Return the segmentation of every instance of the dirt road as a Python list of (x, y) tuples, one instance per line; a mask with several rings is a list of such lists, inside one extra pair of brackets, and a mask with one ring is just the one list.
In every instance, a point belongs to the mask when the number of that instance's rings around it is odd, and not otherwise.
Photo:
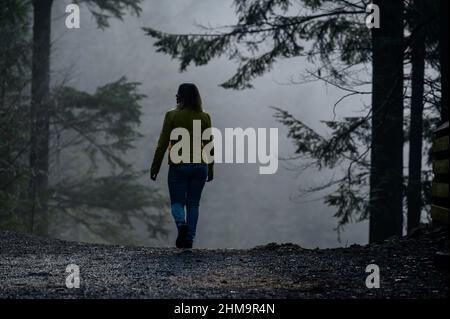
[[(224, 298), (448, 298), (448, 272), (437, 271), (433, 263), (434, 252), (443, 247), (448, 248), (448, 233), (442, 232), (421, 234), (413, 238), (395, 239), (377, 245), (359, 246), (337, 249), (307, 250), (292, 244), (271, 244), (248, 250), (195, 250), (191, 253), (184, 253), (174, 248), (165, 249), (161, 248), (114, 246), (68, 242), (7, 232), (0, 232), (0, 298)], [(380, 289), (367, 289), (365, 282), (368, 275), (365, 271), (368, 264), (379, 265), (381, 284)], [(76, 264), (80, 271), (80, 288), (66, 288), (66, 267), (70, 264)]]

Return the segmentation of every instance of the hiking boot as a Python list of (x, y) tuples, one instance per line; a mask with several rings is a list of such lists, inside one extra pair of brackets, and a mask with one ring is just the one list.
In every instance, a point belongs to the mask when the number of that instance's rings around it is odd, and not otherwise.
[(184, 248), (184, 247), (186, 244), (186, 238), (188, 231), (188, 226), (186, 225), (181, 225), (178, 229), (178, 235), (176, 241), (176, 247), (179, 248)]
[(191, 241), (186, 240), (183, 247), (183, 252), (190, 253), (192, 252), (192, 248), (193, 242)]

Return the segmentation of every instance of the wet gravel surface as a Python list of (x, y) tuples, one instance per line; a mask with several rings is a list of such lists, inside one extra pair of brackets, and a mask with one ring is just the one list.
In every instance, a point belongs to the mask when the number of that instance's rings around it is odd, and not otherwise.
[[(448, 298), (448, 270), (437, 270), (433, 262), (435, 252), (443, 249), (448, 251), (448, 231), (421, 233), (411, 238), (389, 240), (381, 244), (365, 246), (353, 246), (337, 249), (308, 250), (292, 244), (271, 244), (248, 250), (195, 250), (191, 253), (182, 252), (174, 248), (126, 247), (68, 242), (8, 232), (0, 232), (0, 298)], [(380, 271), (381, 285), (380, 289), (368, 289), (365, 284), (367, 274), (365, 270), (368, 264), (378, 264)], [(80, 288), (67, 289), (66, 284), (66, 266), (74, 263), (80, 267)]]

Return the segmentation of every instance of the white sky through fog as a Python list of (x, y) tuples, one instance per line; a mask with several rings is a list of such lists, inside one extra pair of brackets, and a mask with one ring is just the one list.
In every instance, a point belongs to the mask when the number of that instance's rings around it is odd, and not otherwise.
[[(273, 118), (273, 111), (269, 106), (277, 106), (289, 111), (313, 128), (325, 133), (321, 120), (333, 119), (332, 106), (344, 93), (318, 82), (297, 86), (280, 85), (305, 70), (307, 63), (300, 58), (281, 61), (275, 65), (273, 71), (254, 81), (254, 89), (239, 91), (226, 90), (217, 86), (232, 76), (237, 67), (235, 63), (224, 58), (216, 60), (206, 66), (189, 68), (185, 73), (178, 73), (179, 63), (155, 51), (153, 40), (140, 29), (145, 26), (152, 27), (169, 32), (187, 32), (196, 31), (195, 23), (212, 26), (230, 24), (236, 21), (232, 1), (214, 0), (173, 0), (169, 1), (145, 0), (141, 17), (127, 16), (123, 21), (111, 20), (111, 27), (103, 31), (97, 29), (91, 14), (82, 6), (80, 29), (67, 30), (64, 25), (64, 5), (70, 1), (57, 0), (53, 10), (53, 35), (52, 68), (54, 85), (66, 77), (71, 86), (92, 92), (97, 87), (116, 80), (125, 75), (131, 81), (142, 82), (141, 93), (148, 95), (142, 103), (144, 114), (140, 130), (144, 136), (128, 158), (140, 169), (149, 167), (164, 114), (167, 110), (175, 105), (175, 95), (178, 85), (183, 82), (193, 82), (197, 84), (203, 99), (205, 111), (211, 113), (213, 125), (221, 129), (227, 127), (279, 127), (279, 157), (292, 156), (294, 148), (286, 136), (287, 130)], [(367, 222), (347, 226), (339, 244), (334, 229), (338, 221), (333, 217), (334, 210), (326, 206), (319, 200), (313, 201), (317, 196), (306, 199), (297, 199), (299, 189), (318, 185), (330, 177), (329, 173), (309, 171), (301, 175), (288, 163), (280, 162), (278, 173), (268, 176), (258, 175), (258, 164), (217, 164), (214, 182), (206, 185), (201, 202), (199, 222), (197, 232), (197, 247), (218, 247), (245, 248), (272, 242), (292, 242), (308, 248), (321, 247), (331, 247), (367, 242)], [(356, 111), (360, 109), (365, 101), (360, 97), (347, 100), (338, 107), (338, 115), (359, 115)], [(170, 238), (159, 241), (148, 241), (148, 245), (171, 246), (175, 235), (175, 227), (169, 218)], [(167, 166), (165, 160), (156, 184), (167, 194)], [(145, 185), (154, 185), (148, 178)]]

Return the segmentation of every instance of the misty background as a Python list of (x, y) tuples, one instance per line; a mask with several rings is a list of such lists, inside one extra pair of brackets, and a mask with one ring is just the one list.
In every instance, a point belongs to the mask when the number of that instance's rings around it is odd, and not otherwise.
[[(321, 82), (316, 82), (299, 85), (288, 85), (292, 77), (296, 78), (308, 68), (308, 62), (301, 58), (289, 59), (278, 62), (271, 72), (253, 81), (254, 89), (236, 91), (223, 89), (218, 85), (231, 77), (238, 65), (223, 58), (201, 67), (189, 68), (187, 72), (179, 73), (177, 62), (162, 54), (154, 52), (153, 41), (141, 28), (152, 27), (171, 33), (199, 32), (197, 24), (215, 26), (232, 24), (236, 20), (231, 1), (181, 0), (164, 1), (148, 0), (143, 2), (141, 17), (127, 15), (123, 20), (111, 19), (109, 28), (100, 31), (86, 7), (81, 6), (81, 29), (69, 29), (65, 27), (65, 7), (71, 1), (59, 0), (53, 5), (52, 20), (52, 54), (51, 59), (52, 85), (66, 84), (84, 91), (93, 92), (94, 88), (119, 79), (123, 74), (131, 81), (142, 82), (139, 92), (148, 96), (141, 102), (143, 114), (139, 131), (144, 135), (127, 158), (139, 169), (149, 169), (165, 112), (175, 106), (175, 95), (179, 84), (186, 82), (196, 82), (202, 96), (205, 111), (211, 114), (213, 126), (222, 130), (226, 127), (279, 128), (279, 169), (275, 175), (258, 175), (259, 164), (216, 164), (214, 181), (206, 184), (202, 197), (197, 231), (196, 246), (200, 248), (247, 248), (272, 242), (292, 242), (307, 248), (324, 248), (367, 243), (367, 222), (346, 225), (339, 242), (336, 230), (337, 219), (333, 217), (335, 210), (324, 205), (318, 194), (306, 197), (299, 197), (301, 190), (327, 181), (333, 172), (306, 171), (300, 174), (299, 162), (280, 160), (293, 155), (294, 148), (287, 136), (287, 129), (273, 118), (274, 111), (271, 106), (280, 107), (299, 117), (312, 128), (326, 135), (320, 120), (333, 120), (333, 106), (344, 93)], [(150, 246), (172, 246), (176, 235), (176, 229), (168, 208), (166, 228), (171, 232), (168, 238), (153, 239), (146, 238), (145, 231), (136, 226), (143, 243)], [(359, 97), (346, 101), (338, 106), (337, 117), (361, 115), (356, 111), (369, 102)], [(168, 199), (167, 178), (168, 165), (164, 161), (156, 183), (148, 177), (142, 181), (145, 185), (156, 185)]]

